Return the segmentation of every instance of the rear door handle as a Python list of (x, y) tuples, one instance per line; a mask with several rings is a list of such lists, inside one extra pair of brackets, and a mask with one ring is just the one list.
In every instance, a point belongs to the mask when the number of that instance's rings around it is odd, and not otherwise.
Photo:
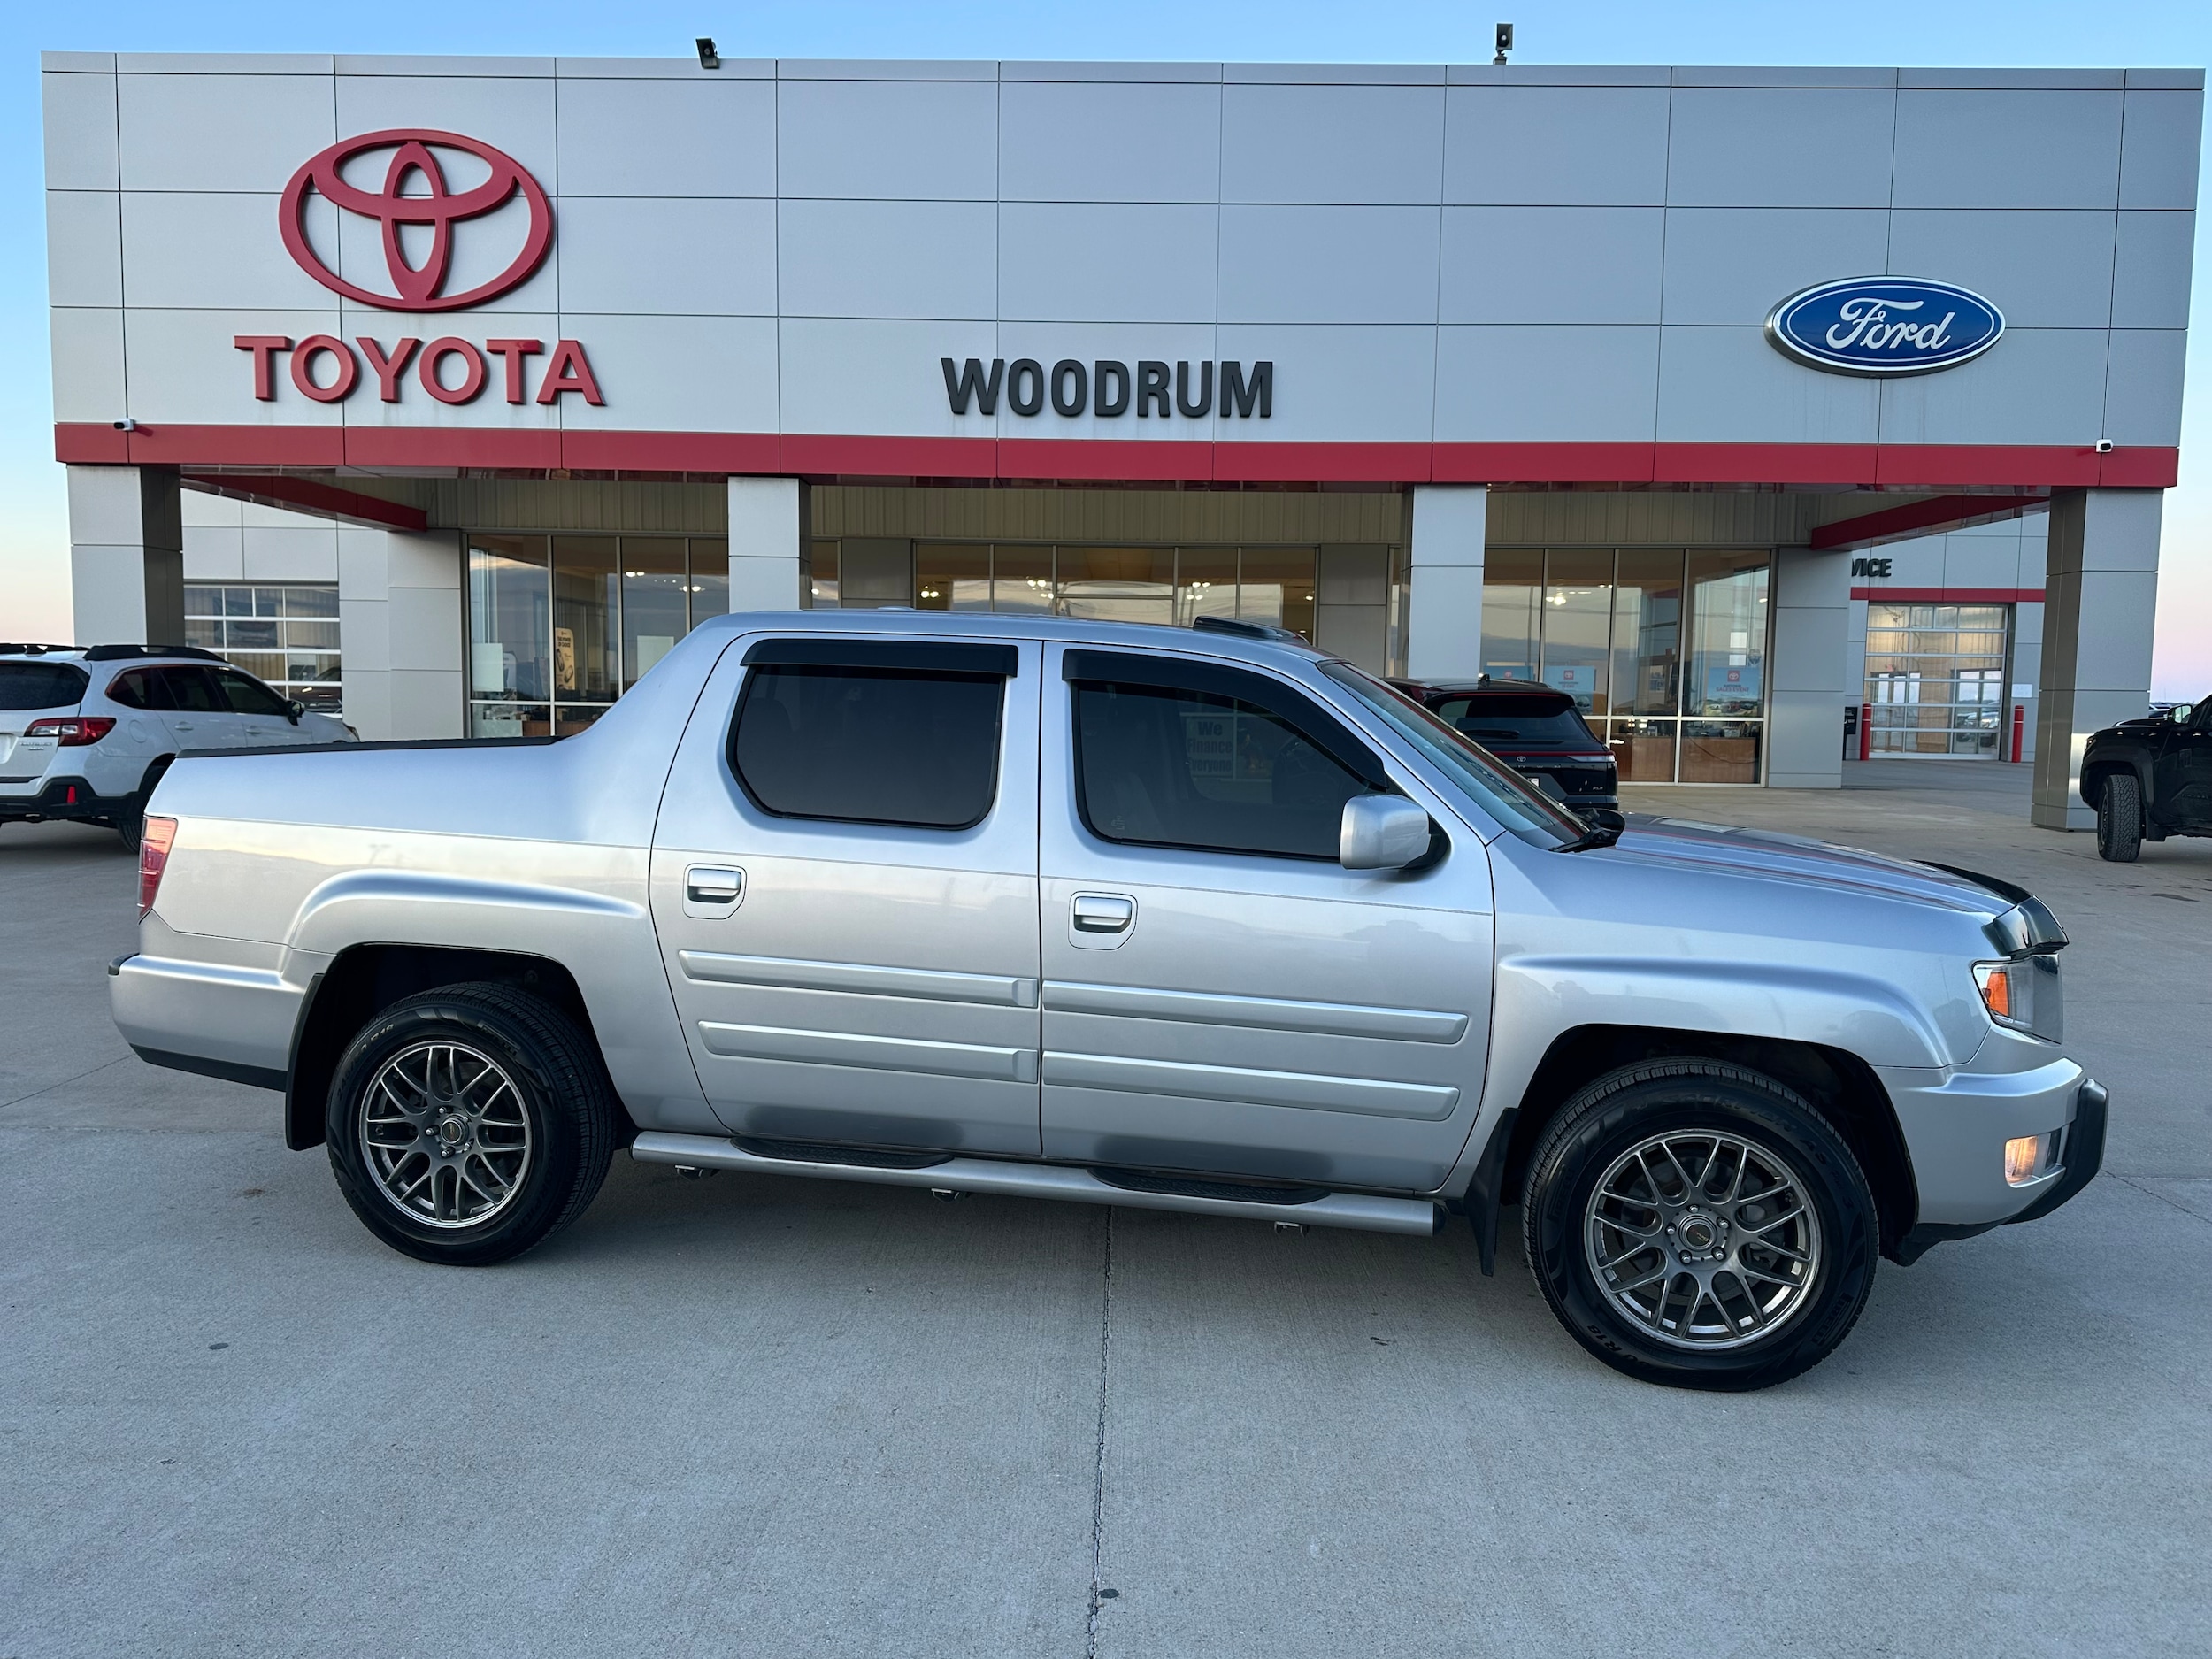
[(1115, 934), (1125, 933), (1133, 924), (1135, 912), (1135, 902), (1128, 896), (1100, 894), (1078, 894), (1072, 901), (1072, 926), (1076, 931), (1087, 933)]
[(691, 916), (718, 916), (726, 914), (741, 902), (745, 884), (745, 874), (741, 867), (694, 864), (687, 868), (684, 879), (685, 913)]

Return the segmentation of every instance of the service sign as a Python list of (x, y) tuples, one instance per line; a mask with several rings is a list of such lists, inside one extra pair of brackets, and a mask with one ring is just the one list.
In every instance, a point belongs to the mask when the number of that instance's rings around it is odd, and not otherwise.
[(1863, 277), (1826, 282), (1780, 301), (1766, 319), (1766, 336), (1778, 350), (1809, 366), (1832, 373), (1884, 377), (1925, 373), (1958, 365), (1990, 349), (2005, 331), (2004, 317), (1993, 303), (1963, 288), (1934, 280), (1901, 277)]

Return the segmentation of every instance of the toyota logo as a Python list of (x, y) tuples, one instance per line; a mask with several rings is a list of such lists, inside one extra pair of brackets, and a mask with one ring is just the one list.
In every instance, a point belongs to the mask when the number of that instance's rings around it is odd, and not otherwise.
[[(548, 196), (532, 175), (510, 156), (480, 142), (449, 133), (424, 129), (392, 129), (345, 139), (310, 159), (295, 173), (282, 196), (279, 219), (285, 245), (300, 266), (320, 284), (342, 296), (379, 308), (421, 312), (454, 311), (487, 302), (518, 287), (533, 274), (549, 248), (553, 214)], [(307, 240), (304, 216), (311, 191), (319, 193), (340, 209), (380, 224), (382, 247), (394, 292), (381, 294), (361, 287), (332, 270)], [(519, 193), (528, 208), (529, 229), (521, 249), (507, 268), (488, 281), (456, 295), (442, 292), (452, 260), (455, 226), (495, 211)], [(435, 149), (472, 156), (490, 168), (488, 180), (458, 194), (450, 191)], [(379, 150), (391, 150), (380, 192), (361, 189), (342, 177), (342, 168), (358, 156)], [(402, 227), (428, 227), (430, 243), (421, 265), (411, 263), (402, 242)]]

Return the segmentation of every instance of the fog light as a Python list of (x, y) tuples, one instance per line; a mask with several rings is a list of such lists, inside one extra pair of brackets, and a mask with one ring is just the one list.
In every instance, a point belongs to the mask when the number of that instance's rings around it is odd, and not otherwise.
[(2055, 1164), (2060, 1131), (2053, 1131), (2043, 1134), (2013, 1138), (2006, 1141), (2004, 1156), (2005, 1178), (2009, 1185), (2021, 1186), (2048, 1173)]

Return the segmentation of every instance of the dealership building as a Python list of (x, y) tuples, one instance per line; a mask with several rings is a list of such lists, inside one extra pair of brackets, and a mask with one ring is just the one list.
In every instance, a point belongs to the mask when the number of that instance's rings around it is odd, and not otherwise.
[(1187, 624), (1210, 614), (1279, 623), (1371, 669), (1430, 680), (1524, 676), (1572, 692), (1631, 781), (1837, 787), (1848, 756), (1940, 754), (2033, 764), (2036, 822), (2086, 826), (2069, 778), (2087, 733), (2146, 709), (2163, 490), (2176, 481), (2202, 98), (2200, 72), (216, 57), (50, 53), (43, 72), (57, 457), (67, 466), (77, 638), (204, 643), (378, 738), (570, 733), (588, 726), (704, 616), (726, 611), (910, 606)]

